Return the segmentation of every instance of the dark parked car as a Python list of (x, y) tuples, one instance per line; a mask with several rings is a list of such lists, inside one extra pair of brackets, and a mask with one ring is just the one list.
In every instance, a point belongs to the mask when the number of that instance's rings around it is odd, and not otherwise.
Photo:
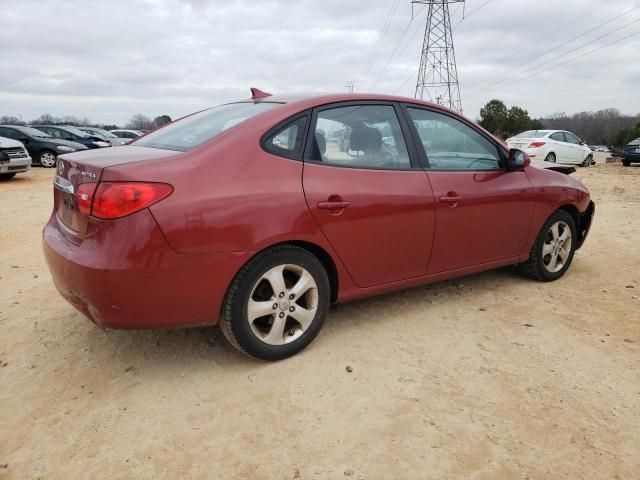
[(626, 145), (623, 150), (624, 157), (623, 160), (623, 166), (629, 166), (633, 163), (640, 163), (640, 138), (636, 138), (638, 139), (633, 140)]
[(89, 134), (71, 126), (59, 126), (35, 125), (33, 127), (46, 133), (54, 138), (64, 140), (80, 143), (91, 149), (95, 148), (112, 147), (111, 143), (100, 137)]
[[(441, 106), (414, 99), (380, 95), (349, 94), (308, 97), (274, 97), (256, 90), (251, 100), (219, 106), (188, 116), (121, 147), (88, 151), (61, 157), (54, 183), (54, 209), (43, 232), (43, 249), (54, 282), (62, 296), (97, 325), (114, 328), (159, 328), (219, 324), (232, 345), (253, 357), (274, 360), (293, 355), (309, 344), (321, 329), (330, 304), (401, 289), (509, 265), (518, 265), (523, 274), (540, 282), (562, 278), (587, 235), (595, 207), (585, 186), (567, 174), (575, 168), (542, 162), (547, 168), (535, 167), (524, 152), (507, 146), (473, 122)], [(341, 152), (335, 132), (348, 132), (349, 142)]]
[(121, 138), (106, 130), (100, 128), (92, 127), (76, 127), (80, 130), (84, 132), (101, 138), (108, 142), (113, 146), (119, 146), (125, 144), (130, 140), (123, 138)]
[(7, 125), (0, 125), (0, 136), (10, 138), (22, 142), (26, 148), (34, 163), (38, 163), (45, 167), (54, 167), (56, 164), (56, 159), (59, 154), (66, 153), (71, 153), (80, 150), (85, 150), (88, 148), (80, 143), (52, 138), (47, 134), (39, 130), (30, 127)]

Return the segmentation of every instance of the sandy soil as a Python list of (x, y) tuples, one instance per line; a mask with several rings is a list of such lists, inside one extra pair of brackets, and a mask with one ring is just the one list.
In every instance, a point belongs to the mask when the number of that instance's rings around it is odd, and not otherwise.
[(552, 284), (533, 283), (506, 269), (348, 304), (335, 309), (317, 340), (303, 354), (279, 363), (256, 362), (231, 351), (217, 329), (152, 332), (101, 331), (73, 310), (54, 290), (40, 249), (40, 231), (51, 210), (51, 170), (36, 169), (0, 186), (0, 478), (157, 478), (358, 479), (445, 479), (640, 478), (640, 167), (598, 166), (577, 171), (597, 201), (597, 214), (591, 234), (566, 277)]

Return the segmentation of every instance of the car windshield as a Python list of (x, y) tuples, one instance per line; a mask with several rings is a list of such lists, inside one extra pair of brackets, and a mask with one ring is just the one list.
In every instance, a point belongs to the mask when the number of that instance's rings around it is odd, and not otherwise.
[(20, 127), (19, 131), (31, 137), (46, 138), (51, 138), (50, 135), (46, 134), (46, 133), (31, 127)]
[(628, 143), (631, 145), (635, 145), (640, 144), (640, 138), (636, 138), (638, 139), (633, 140), (630, 142)]
[(243, 102), (223, 105), (211, 108), (184, 118), (134, 141), (133, 145), (181, 151), (188, 151), (215, 137), (226, 130), (252, 117), (281, 105), (273, 102)]
[(65, 130), (75, 134), (76, 135), (83, 137), (88, 137), (89, 135), (88, 133), (74, 127), (66, 126), (65, 125), (64, 130)]
[(514, 136), (514, 138), (540, 138), (545, 136), (548, 132), (549, 131), (530, 130), (532, 131), (526, 131)]

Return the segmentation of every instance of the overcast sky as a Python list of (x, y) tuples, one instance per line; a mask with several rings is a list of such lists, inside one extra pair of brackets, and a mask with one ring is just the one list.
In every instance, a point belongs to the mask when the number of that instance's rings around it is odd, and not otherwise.
[[(344, 92), (346, 81), (355, 80), (357, 90), (381, 92), (413, 96), (426, 17), (424, 9), (412, 20), (409, 0), (292, 0), (288, 1), (180, 0), (0, 0), (0, 115), (20, 115), (27, 121), (42, 114), (88, 116), (92, 121), (123, 124), (134, 114), (178, 116), (219, 103), (247, 98), (250, 85), (275, 93), (310, 91)], [(493, 97), (524, 107), (534, 116), (616, 107), (624, 113), (640, 114), (640, 2), (624, 0), (467, 0), (466, 17), (455, 29), (454, 38), (464, 113), (475, 119), (481, 106)], [(635, 33), (636, 35), (559, 67), (552, 67)], [(452, 25), (462, 20), (462, 5), (451, 5)], [(389, 29), (383, 34), (386, 19), (391, 18)], [(378, 55), (372, 56), (381, 38)]]

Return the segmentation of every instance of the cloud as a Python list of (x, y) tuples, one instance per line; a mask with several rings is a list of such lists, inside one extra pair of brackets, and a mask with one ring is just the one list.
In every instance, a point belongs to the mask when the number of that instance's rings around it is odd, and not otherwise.
[[(204, 107), (247, 97), (251, 85), (276, 93), (310, 91), (344, 91), (345, 82), (352, 79), (360, 90), (413, 95), (426, 14), (425, 9), (411, 22), (410, 2), (400, 0), (367, 76), (362, 78), (390, 12), (396, 4), (391, 0), (349, 0), (301, 1), (118, 0), (91, 2), (76, 0), (4, 0), (0, 15), (0, 115), (22, 115), (26, 120), (45, 113), (87, 116), (95, 121), (123, 123), (134, 113), (179, 116)], [(468, 0), (465, 9), (469, 15), (455, 30), (454, 39), (465, 114), (475, 117), (481, 105), (494, 96), (525, 107), (534, 115), (615, 107), (626, 113), (640, 113), (640, 96), (636, 95), (640, 68), (636, 59), (640, 46), (640, 35), (529, 79), (541, 63), (559, 56), (540, 68), (547, 68), (629, 34), (640, 31), (640, 22), (620, 28), (640, 16), (640, 7), (623, 14), (634, 6), (631, 1), (566, 0), (560, 1), (491, 0)], [(612, 35), (563, 57), (570, 50), (601, 35), (616, 31)], [(462, 17), (462, 6), (452, 6), (452, 21), (455, 26)], [(572, 21), (553, 35), (548, 33)], [(617, 14), (620, 18), (607, 24)]]

